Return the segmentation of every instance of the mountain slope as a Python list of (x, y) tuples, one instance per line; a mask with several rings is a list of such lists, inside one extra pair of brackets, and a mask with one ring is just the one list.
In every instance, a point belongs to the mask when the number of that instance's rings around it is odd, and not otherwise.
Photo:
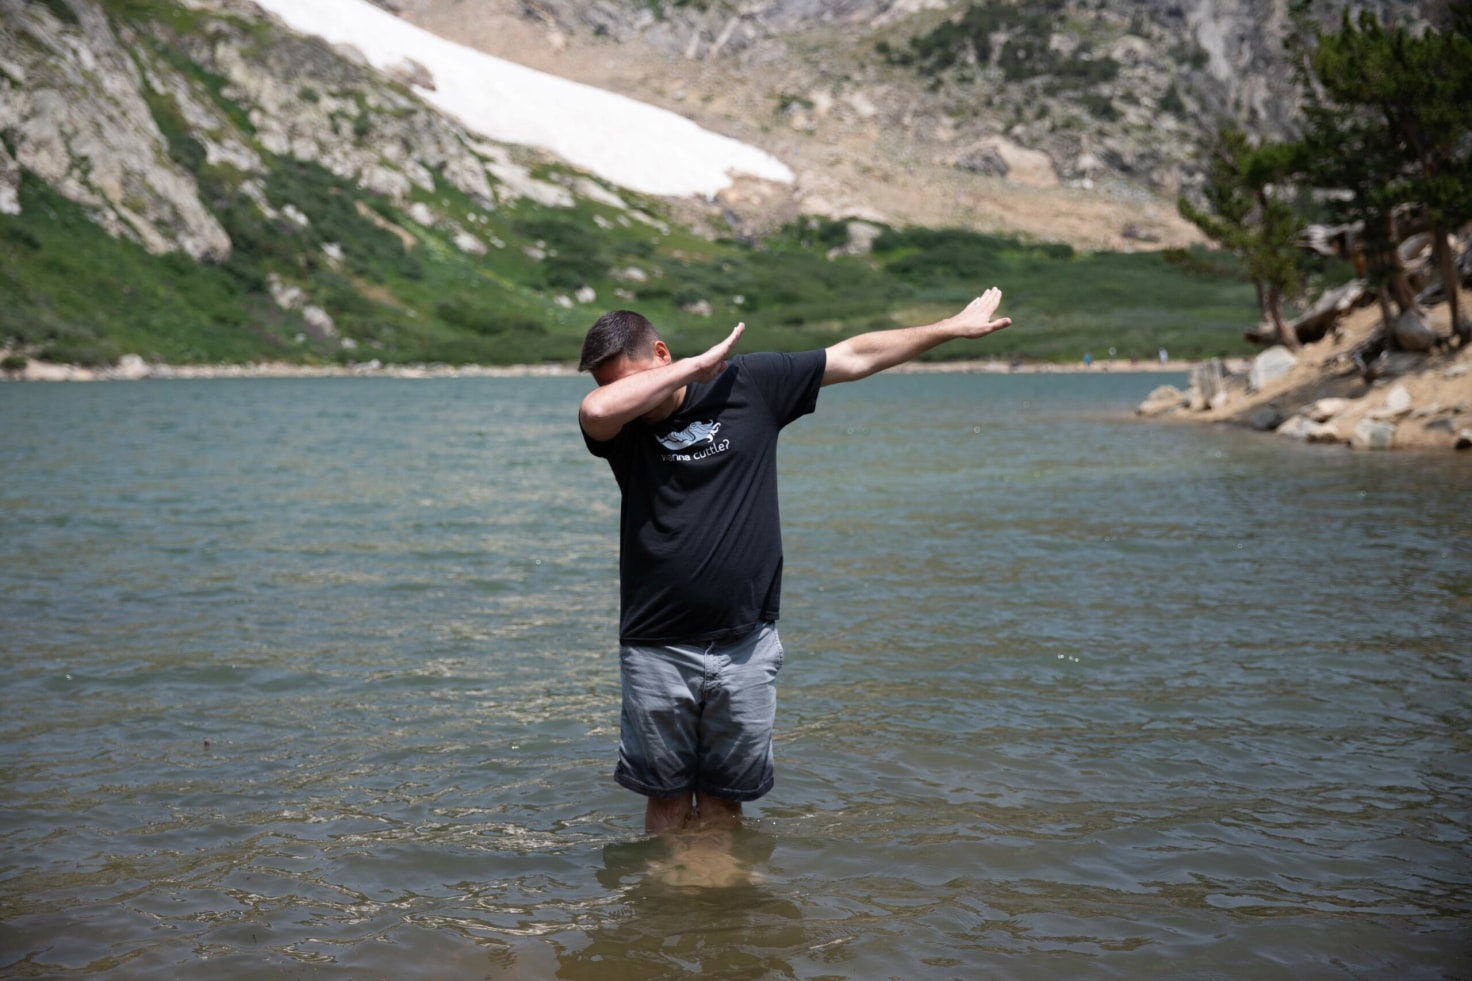
[[(722, 205), (755, 230), (798, 214), (863, 215), (900, 224), (958, 225), (1088, 248), (1154, 248), (1199, 242), (1198, 232), (1175, 213), (1175, 195), (1200, 179), (1194, 160), (1203, 133), (1224, 117), (1257, 132), (1281, 133), (1295, 120), (1296, 94), (1283, 50), (1290, 0), (847, 0), (842, 4), (794, 0), (710, 0), (698, 3), (610, 0), (592, 4), (563, 0), (379, 0), (406, 20), (490, 53), (652, 102), (770, 151), (797, 172), (793, 188), (739, 188), (723, 196)], [(1375, 0), (1354, 3), (1396, 20), (1421, 19), (1436, 3)], [(1335, 23), (1346, 2), (1312, 3), (1321, 23)]]
[(1009, 312), (1029, 327), (990, 339), (985, 350), (997, 356), (1072, 360), (1090, 348), (1149, 358), (1162, 345), (1183, 356), (1240, 350), (1239, 325), (1250, 319), (1251, 289), (1205, 253), (1101, 255), (957, 229), (937, 232), (817, 218), (733, 207), (737, 198), (779, 200), (783, 184), (745, 180), (724, 192), (715, 213), (701, 199), (657, 199), (628, 191), (534, 151), (485, 139), (421, 100), (422, 78), (372, 68), (360, 52), (298, 35), (242, 0), (181, 3), (159, 0), (0, 0), (0, 338), (9, 357), (105, 364), (128, 352), (168, 363), (259, 360), (507, 363), (574, 359), (583, 329), (602, 308), (635, 305), (662, 325), (677, 349), (688, 350), (746, 319), (752, 346), (788, 349), (829, 343), (846, 332), (942, 317), (993, 281), (1009, 289)]

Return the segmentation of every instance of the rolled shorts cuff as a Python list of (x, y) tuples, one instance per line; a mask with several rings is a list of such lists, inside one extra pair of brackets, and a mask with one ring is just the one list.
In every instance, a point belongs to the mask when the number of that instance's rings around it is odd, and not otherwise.
[(682, 789), (659, 788), (633, 777), (621, 759), (614, 772), (614, 779), (617, 783), (625, 788), (643, 796), (661, 799), (670, 799), (688, 796), (694, 793), (696, 788), (692, 786)]
[(766, 795), (773, 789), (775, 782), (774, 774), (770, 774), (755, 788), (739, 790), (735, 789), (703, 786), (693, 786), (683, 789), (658, 788), (637, 779), (621, 764), (615, 769), (614, 778), (617, 783), (627, 789), (643, 796), (661, 799), (671, 799), (688, 796), (698, 792), (723, 799), (742, 802), (754, 801)]

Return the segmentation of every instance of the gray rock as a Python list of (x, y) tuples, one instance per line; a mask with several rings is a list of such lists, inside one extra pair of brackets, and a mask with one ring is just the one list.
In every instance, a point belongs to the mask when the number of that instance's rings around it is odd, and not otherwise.
[(1420, 352), (1431, 351), (1437, 340), (1436, 332), (1419, 309), (1412, 309), (1404, 312), (1392, 325), (1392, 332), (1400, 348), (1407, 352)]
[(985, 176), (1006, 177), (1010, 171), (1010, 167), (994, 145), (984, 144), (961, 153), (956, 160), (956, 166), (960, 169)]
[(1351, 400), (1345, 398), (1327, 397), (1318, 400), (1304, 410), (1304, 415), (1314, 422), (1324, 423), (1341, 413), (1350, 405)]
[(1248, 377), (1248, 391), (1259, 391), (1267, 384), (1288, 374), (1297, 363), (1297, 358), (1287, 347), (1276, 345), (1263, 351), (1253, 358)]
[(1355, 429), (1350, 441), (1351, 446), (1357, 449), (1383, 450), (1391, 448), (1397, 427), (1391, 422), (1367, 418), (1361, 420)]
[(1371, 411), (1370, 418), (1380, 420), (1392, 420), (1401, 418), (1412, 411), (1412, 398), (1408, 389), (1402, 384), (1396, 384), (1388, 391), (1383, 407)]
[(1190, 372), (1187, 399), (1188, 407), (1195, 411), (1203, 411), (1216, 408), (1225, 403), (1229, 398), (1225, 368), (1221, 359), (1211, 359), (1193, 367)]
[(1284, 416), (1276, 406), (1266, 405), (1260, 407), (1253, 412), (1249, 423), (1254, 430), (1261, 431), (1275, 431), (1284, 421)]
[(1311, 423), (1306, 435), (1307, 441), (1311, 443), (1339, 443), (1343, 441), (1337, 428), (1331, 423)]
[(1187, 395), (1171, 385), (1161, 385), (1151, 391), (1144, 401), (1140, 403), (1136, 410), (1137, 415), (1150, 416), (1163, 414), (1184, 407), (1187, 403)]
[(1277, 435), (1313, 443), (1336, 443), (1341, 441), (1338, 430), (1331, 424), (1314, 420), (1305, 414), (1297, 414), (1287, 420), (1275, 430)]
[(1384, 352), (1379, 361), (1379, 376), (1388, 378), (1407, 374), (1417, 370), (1426, 362), (1428, 356), (1424, 353), (1411, 351)]
[(21, 176), (20, 166), (10, 154), (4, 143), (0, 140), (0, 214), (17, 215), (21, 213), (21, 206), (19, 202), (19, 191)]

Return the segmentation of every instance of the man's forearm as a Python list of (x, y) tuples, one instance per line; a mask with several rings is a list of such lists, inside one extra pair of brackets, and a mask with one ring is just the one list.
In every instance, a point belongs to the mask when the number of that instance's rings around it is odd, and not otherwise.
[(1010, 325), (1010, 318), (991, 319), (1001, 301), (1001, 291), (992, 287), (956, 315), (929, 325), (871, 332), (854, 336), (829, 347), (823, 385), (860, 379), (910, 360), (947, 341), (962, 338), (979, 338)]
[(927, 351), (959, 335), (947, 329), (948, 321), (941, 321), (930, 325), (869, 332), (851, 337), (829, 349), (829, 359), (843, 376), (835, 380), (854, 380), (912, 360)]
[(683, 359), (659, 367), (637, 372), (612, 383), (596, 388), (585, 397), (580, 407), (579, 420), (584, 430), (595, 439), (610, 439), (629, 422), (652, 411), (677, 390), (687, 384), (699, 374), (699, 366), (691, 359)]

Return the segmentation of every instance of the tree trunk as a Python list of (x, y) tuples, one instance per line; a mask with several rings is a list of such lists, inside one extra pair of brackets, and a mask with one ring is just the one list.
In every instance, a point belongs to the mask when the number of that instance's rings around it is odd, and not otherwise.
[(1301, 346), (1296, 330), (1284, 321), (1281, 309), (1281, 288), (1274, 284), (1270, 284), (1267, 293), (1268, 316), (1275, 327), (1279, 343), (1291, 350), (1298, 351)]
[(1459, 286), (1455, 257), (1455, 248), (1449, 243), (1446, 231), (1440, 228), (1433, 228), (1434, 241), (1443, 288), (1447, 296), (1452, 334), (1464, 347), (1472, 337), (1472, 324), (1464, 324), (1460, 317)]
[(1398, 223), (1393, 210), (1385, 216), (1388, 234), (1388, 246), (1385, 256), (1387, 263), (1387, 284), (1401, 314), (1417, 308), (1416, 298), (1407, 281), (1401, 259), (1398, 245), (1402, 240), (1399, 233)]

